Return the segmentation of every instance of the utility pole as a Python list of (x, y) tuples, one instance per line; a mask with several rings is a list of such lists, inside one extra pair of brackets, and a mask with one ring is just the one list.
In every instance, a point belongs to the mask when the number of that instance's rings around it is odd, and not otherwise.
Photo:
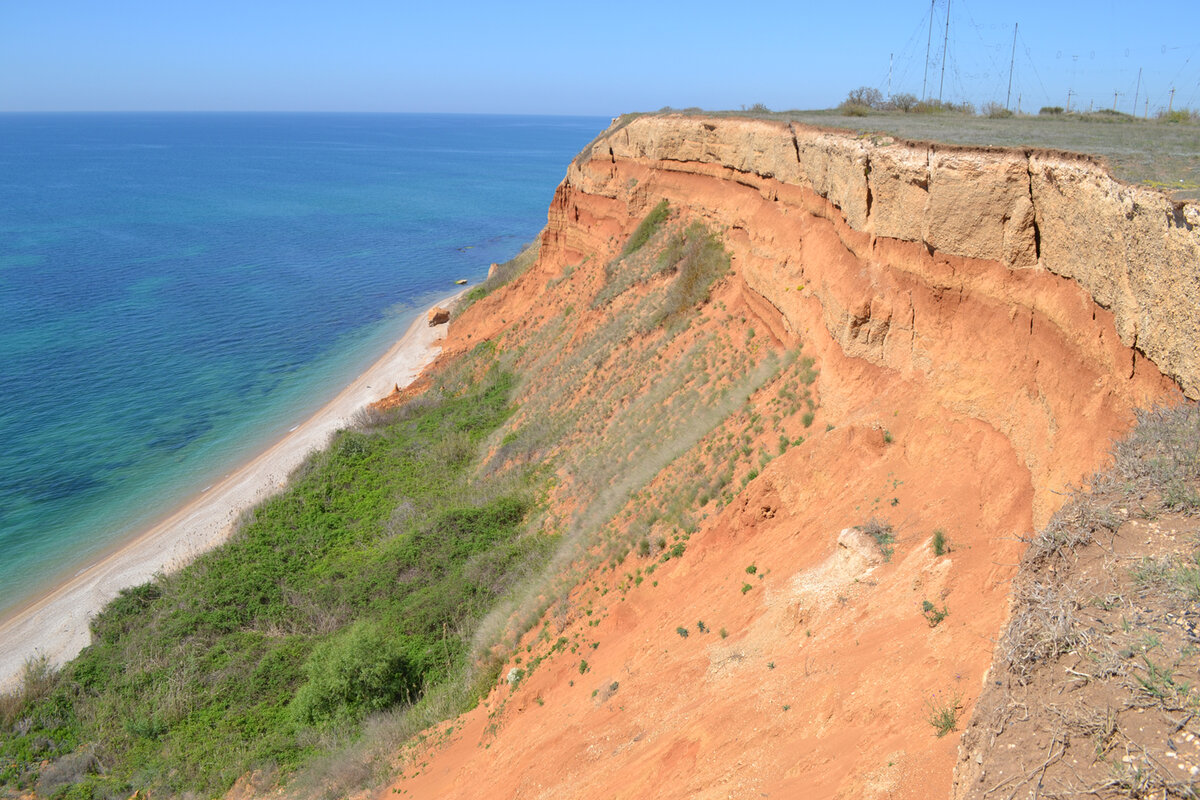
[(1149, 103), (1148, 97), (1145, 101), (1144, 118), (1148, 120), (1148, 101)]
[(1010, 104), (1012, 79), (1013, 75), (1013, 70), (1015, 62), (1015, 50), (1017, 38), (1018, 23), (1015, 23), (1012, 49), (1012, 53), (1010, 59), (1010, 72), (1006, 97), (1006, 109), (1008, 109)]
[(1073, 93), (1073, 89), (1068, 89), (1066, 113), (1069, 113), (1071, 106), (1071, 98)]
[(1136, 106), (1140, 93), (1140, 83), (1142, 75), (1142, 68), (1139, 66), (1139, 70), (1137, 82), (1137, 86), (1135, 90), (1135, 97), (1132, 105), (1133, 111), (1133, 115), (1136, 116)]
[(1016, 112), (1018, 116), (1021, 114), (1021, 100), (1022, 96), (1019, 92), (1017, 104), (1017, 108)]
[(941, 78), (939, 84), (939, 95), (938, 99), (940, 105), (943, 95), (944, 75), (947, 59), (948, 61), (948, 33), (950, 17), (950, 0), (947, 0), (945, 35), (943, 49), (943, 54), (941, 70)]
[(892, 75), (893, 67), (894, 53), (889, 53), (889, 68), (887, 84), (887, 90), (888, 88), (887, 96), (889, 99), (892, 95)]
[(923, 80), (922, 94), (921, 99), (925, 101), (928, 97), (926, 92), (927, 82), (927, 77), (930, 53), (931, 42), (933, 22), (934, 7), (936, 0), (931, 0), (930, 21), (928, 38), (927, 39), (927, 50), (925, 62), (925, 68)]
[(1175, 87), (1171, 87), (1170, 92), (1170, 96), (1168, 108), (1168, 114), (1172, 113), (1173, 107), (1173, 98), (1176, 90)]
[(1117, 97), (1124, 94), (1117, 91), (1114, 91), (1114, 101), (1112, 110), (1115, 112), (1116, 111), (1117, 101)]

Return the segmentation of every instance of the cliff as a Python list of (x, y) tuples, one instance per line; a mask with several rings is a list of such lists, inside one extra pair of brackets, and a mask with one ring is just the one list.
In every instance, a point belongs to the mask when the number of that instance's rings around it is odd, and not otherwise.
[[(955, 726), (973, 711), (1008, 613), (1008, 591), (1028, 534), (1047, 523), (1067, 492), (1105, 463), (1111, 440), (1129, 430), (1135, 408), (1200, 395), (1200, 368), (1193, 347), (1200, 321), (1200, 209), (1172, 204), (1157, 192), (1117, 184), (1093, 159), (1061, 153), (972, 149), (843, 134), (762, 121), (659, 116), (620, 120), (579, 155), (556, 192), (536, 262), (515, 281), (478, 301), (452, 323), (446, 352), (465, 354), (487, 339), (525, 379), (506, 442), (545, 427), (538, 445), (521, 452), (497, 440), (492, 465), (537, 458), (557, 465), (544, 526), (573, 544), (555, 565), (574, 589), (544, 592), (533, 624), (519, 625), (502, 674), (485, 703), (403, 757), (404, 775), (385, 796), (476, 796), (481, 786), (502, 797), (658, 796), (928, 797), (949, 795), (957, 749)], [(650, 309), (669, 301), (687, 272), (667, 266), (696, 221), (717, 234), (731, 267), (685, 320), (665, 327)], [(674, 215), (640, 254), (626, 245), (635, 229), (664, 199)]]

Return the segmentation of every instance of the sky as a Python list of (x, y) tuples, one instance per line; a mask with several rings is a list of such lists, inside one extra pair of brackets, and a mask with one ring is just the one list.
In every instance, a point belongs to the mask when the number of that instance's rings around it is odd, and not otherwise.
[[(773, 110), (831, 108), (858, 86), (936, 97), (952, 102), (1001, 103), (1031, 111), (1050, 104), (1105, 108), (1153, 113), (1166, 106), (1200, 108), (1200, 26), (1170, 10), (1182, 7), (1098, 0), (1085, 4), (1055, 0), (933, 0), (831, 2), (666, 2), (613, 0), (601, 3), (374, 0), (0, 0), (0, 111), (330, 111), (516, 113), (608, 116), (664, 108), (736, 109), (761, 102)], [(1019, 24), (1011, 96), (1007, 90), (1015, 24)]]

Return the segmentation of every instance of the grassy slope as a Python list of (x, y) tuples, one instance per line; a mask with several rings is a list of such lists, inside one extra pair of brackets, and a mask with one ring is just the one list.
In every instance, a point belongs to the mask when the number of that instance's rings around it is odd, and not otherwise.
[(460, 391), (444, 386), (364, 429), (343, 432), (293, 476), (288, 491), (263, 503), (231, 541), (178, 573), (122, 593), (93, 622), (93, 644), (56, 676), (34, 669), (24, 698), (6, 698), (0, 709), (0, 785), (74, 797), (126, 796), (134, 788), (219, 794), (247, 770), (265, 765), (290, 769), (340, 734), (352, 734), (363, 715), (438, 687), (467, 665), (473, 626), (519, 573), (541, 560), (551, 540), (522, 534), (532, 495), (521, 475), (481, 482), (470, 475), (481, 440), (508, 417), (513, 376), (487, 366), (493, 357), (483, 348), (457, 368)]

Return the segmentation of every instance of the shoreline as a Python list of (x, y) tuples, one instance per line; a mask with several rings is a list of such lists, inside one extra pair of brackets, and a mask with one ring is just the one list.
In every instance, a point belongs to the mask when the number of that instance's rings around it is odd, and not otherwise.
[(289, 475), (312, 451), (324, 448), (335, 431), (348, 425), (357, 411), (391, 393), (394, 385), (404, 387), (413, 382), (438, 355), (449, 324), (428, 326), (428, 313), (434, 306), (451, 307), (464, 292), (458, 291), (417, 314), (398, 341), (330, 401), (275, 442), (212, 485), (199, 489), (179, 508), (146, 529), (133, 534), (114, 549), (0, 618), (0, 693), (17, 687), (26, 660), (45, 655), (53, 666), (64, 664), (90, 643), (89, 620), (123, 589), (146, 583), (158, 573), (171, 573), (227, 540), (242, 513), (283, 488)]

